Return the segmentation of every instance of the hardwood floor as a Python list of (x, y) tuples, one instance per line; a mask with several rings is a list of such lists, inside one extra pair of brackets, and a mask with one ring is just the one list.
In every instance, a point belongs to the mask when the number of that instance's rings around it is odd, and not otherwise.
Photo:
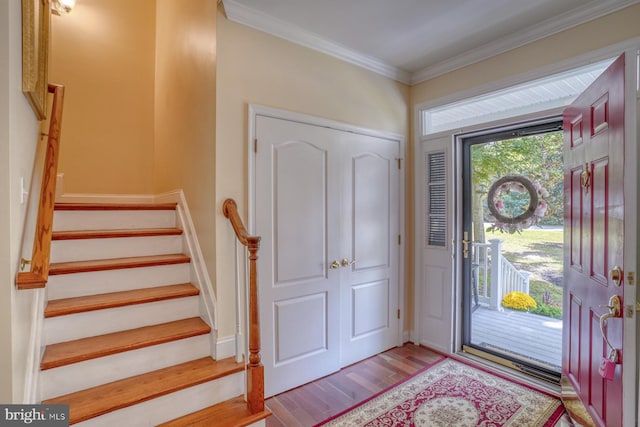
[(312, 426), (345, 410), (363, 401), (377, 393), (399, 382), (442, 358), (442, 355), (426, 348), (406, 343), (403, 347), (395, 348), (347, 367), (331, 375), (267, 399), (265, 403), (272, 414), (266, 421), (266, 427), (305, 427)]

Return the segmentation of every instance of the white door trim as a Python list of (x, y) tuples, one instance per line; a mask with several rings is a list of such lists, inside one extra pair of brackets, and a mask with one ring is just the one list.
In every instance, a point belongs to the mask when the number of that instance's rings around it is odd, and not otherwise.
[(400, 314), (397, 346), (402, 345), (408, 338), (409, 333), (404, 331), (405, 307), (405, 246), (407, 242), (407, 236), (405, 224), (405, 177), (406, 171), (405, 156), (406, 150), (404, 137), (399, 134), (375, 130), (328, 119), (254, 104), (249, 104), (249, 110), (247, 139), (248, 161), (248, 233), (253, 233), (255, 229), (256, 207), (255, 199), (256, 195), (255, 175), (255, 146), (256, 142), (255, 125), (257, 115), (297, 122), (305, 124), (331, 128), (336, 130), (365, 135), (397, 142), (400, 148), (402, 170), (400, 174), (399, 203), (398, 212), (402, 243), (399, 248), (398, 273), (398, 302), (401, 310)]

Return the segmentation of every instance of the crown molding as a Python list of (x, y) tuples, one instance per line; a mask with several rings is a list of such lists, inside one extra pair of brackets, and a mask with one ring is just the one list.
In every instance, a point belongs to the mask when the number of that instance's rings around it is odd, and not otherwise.
[(477, 49), (473, 49), (436, 64), (411, 73), (378, 59), (347, 48), (294, 25), (279, 20), (269, 15), (246, 6), (234, 0), (222, 0), (227, 19), (331, 56), (403, 83), (413, 85), (481, 61), (590, 21), (625, 8), (640, 2), (640, 0), (604, 0), (592, 1), (579, 10), (562, 14), (525, 29), (517, 34), (498, 39)]
[(468, 51), (444, 61), (412, 73), (411, 84), (416, 84), (464, 67), (506, 52), (577, 26), (640, 2), (640, 0), (607, 0), (603, 1), (592, 2), (579, 10), (565, 13), (523, 30), (517, 34), (508, 36), (497, 40), (482, 47)]
[(411, 74), (376, 58), (358, 52), (322, 38), (316, 34), (277, 19), (260, 11), (248, 7), (233, 0), (223, 0), (224, 8), (227, 18), (232, 21), (255, 29), (331, 56), (406, 84), (411, 82)]

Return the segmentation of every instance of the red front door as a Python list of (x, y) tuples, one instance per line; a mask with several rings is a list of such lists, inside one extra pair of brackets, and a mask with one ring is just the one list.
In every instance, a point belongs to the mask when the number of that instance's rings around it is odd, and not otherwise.
[[(622, 386), (623, 366), (622, 331), (623, 319), (619, 313), (605, 306), (619, 302), (622, 307), (623, 288), (621, 279), (623, 275), (624, 209), (623, 185), (624, 141), (624, 56), (620, 56), (564, 113), (565, 153), (565, 215), (564, 296), (563, 374), (570, 381), (578, 396), (597, 425), (611, 427), (622, 426)], [(599, 368), (604, 358), (612, 361), (605, 364), (612, 370), (611, 379), (604, 379)]]

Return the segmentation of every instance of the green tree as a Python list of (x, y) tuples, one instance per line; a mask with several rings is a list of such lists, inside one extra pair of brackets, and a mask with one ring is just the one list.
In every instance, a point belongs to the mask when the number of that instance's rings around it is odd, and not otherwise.
[(563, 218), (563, 135), (561, 131), (478, 144), (471, 147), (472, 171), (472, 203), (473, 207), (472, 220), (474, 225), (473, 234), (473, 239), (477, 241), (485, 241), (484, 224), (487, 212), (486, 207), (486, 199), (489, 188), (494, 181), (507, 174), (523, 175), (532, 180), (536, 180), (549, 192), (549, 196), (545, 198), (548, 206), (546, 214), (540, 222), (544, 224), (562, 224)]

